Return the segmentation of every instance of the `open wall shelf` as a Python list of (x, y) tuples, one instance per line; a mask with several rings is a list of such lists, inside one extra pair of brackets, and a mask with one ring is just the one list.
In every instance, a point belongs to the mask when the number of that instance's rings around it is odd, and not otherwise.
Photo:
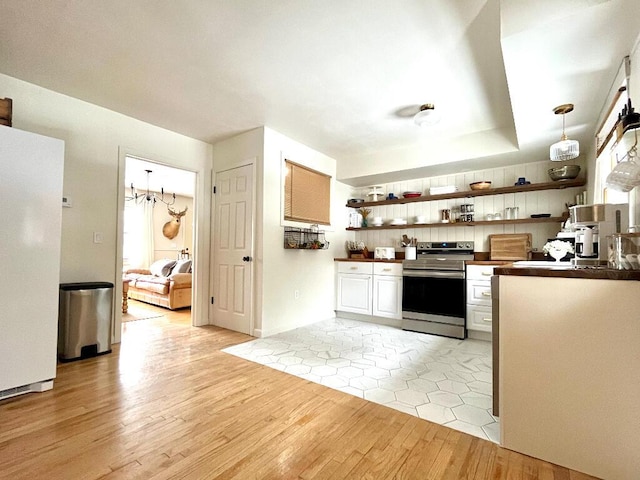
[(411, 228), (423, 228), (446, 227), (457, 227), (497, 225), (532, 224), (533, 223), (561, 223), (567, 220), (568, 216), (563, 216), (561, 217), (524, 218), (520, 219), (508, 220), (479, 221), (467, 222), (439, 223), (417, 224), (393, 225), (384, 225), (377, 227), (373, 226), (369, 227), (354, 228), (350, 227), (346, 229), (351, 231), (370, 230), (406, 229)]
[[(356, 208), (372, 206), (392, 205), (453, 199), (461, 199), (480, 196), (494, 195), (557, 189), (561, 189), (584, 186), (587, 181), (583, 178), (577, 178), (577, 179), (557, 181), (524, 185), (518, 185), (478, 190), (471, 190), (439, 195), (425, 195), (413, 198), (402, 198), (372, 202), (348, 203), (346, 207)], [(419, 225), (425, 227), (437, 225), (442, 226), (446, 224)], [(466, 222), (478, 224), (486, 222)], [(388, 226), (376, 228), (396, 228)], [(501, 223), (498, 221), (494, 221), (486, 223)], [(552, 221), (547, 218), (546, 221)], [(530, 219), (533, 220), (541, 220), (539, 219)], [(516, 222), (512, 220), (508, 222)]]

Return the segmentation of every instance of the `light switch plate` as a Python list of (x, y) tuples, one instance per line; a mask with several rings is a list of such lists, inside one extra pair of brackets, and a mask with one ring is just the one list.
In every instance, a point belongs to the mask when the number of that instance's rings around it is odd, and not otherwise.
[(97, 244), (99, 244), (103, 243), (103, 233), (99, 232), (94, 232), (93, 235), (93, 242)]

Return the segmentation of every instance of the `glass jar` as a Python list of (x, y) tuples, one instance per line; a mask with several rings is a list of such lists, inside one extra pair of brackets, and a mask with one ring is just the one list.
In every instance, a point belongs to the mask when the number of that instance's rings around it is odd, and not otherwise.
[(640, 231), (633, 233), (625, 233), (615, 234), (607, 237), (608, 251), (609, 252), (608, 263), (609, 268), (621, 270), (640, 270), (640, 262), (639, 258), (640, 250)]

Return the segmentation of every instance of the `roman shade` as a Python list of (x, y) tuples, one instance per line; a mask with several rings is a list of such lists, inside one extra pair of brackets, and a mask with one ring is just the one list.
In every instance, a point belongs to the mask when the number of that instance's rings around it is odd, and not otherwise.
[(315, 224), (330, 225), (330, 176), (285, 159), (285, 167), (287, 171), (285, 179), (284, 219)]

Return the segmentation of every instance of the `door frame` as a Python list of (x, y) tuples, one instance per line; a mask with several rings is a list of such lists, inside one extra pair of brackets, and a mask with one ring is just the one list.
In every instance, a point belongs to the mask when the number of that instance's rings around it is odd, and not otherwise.
[[(250, 335), (255, 337), (256, 325), (256, 308), (259, 304), (256, 300), (256, 287), (257, 283), (256, 278), (258, 267), (258, 262), (262, 262), (262, 258), (257, 258), (256, 253), (258, 252), (256, 239), (257, 209), (257, 182), (256, 173), (257, 157), (252, 157), (233, 166), (229, 165), (219, 170), (212, 170), (212, 191), (216, 184), (217, 175), (224, 172), (248, 166), (252, 166), (252, 196), (251, 207), (252, 221), (250, 226), (252, 239), (251, 244), (251, 253), (252, 261), (250, 262), (251, 274), (251, 289), (250, 300), (251, 306), (250, 329)], [(213, 193), (211, 203), (210, 247), (209, 286), (209, 305), (208, 312), (209, 324), (214, 325), (214, 307), (210, 300), (214, 295), (215, 271), (214, 272), (215, 254), (215, 227), (218, 197)]]
[(126, 188), (124, 184), (127, 157), (133, 157), (168, 167), (192, 172), (195, 176), (195, 185), (193, 201), (193, 241), (194, 245), (193, 260), (192, 290), (191, 309), (191, 324), (196, 327), (207, 323), (200, 318), (201, 312), (199, 301), (202, 295), (200, 282), (197, 273), (201, 264), (206, 263), (208, 255), (206, 246), (201, 245), (201, 236), (200, 205), (207, 200), (201, 200), (206, 189), (201, 184), (204, 176), (199, 171), (186, 168), (175, 161), (154, 154), (144, 153), (125, 147), (119, 146), (118, 161), (117, 207), (115, 271), (113, 303), (112, 343), (119, 343), (121, 339), (122, 311), (122, 288), (123, 250), (124, 220), (124, 208), (126, 193)]

